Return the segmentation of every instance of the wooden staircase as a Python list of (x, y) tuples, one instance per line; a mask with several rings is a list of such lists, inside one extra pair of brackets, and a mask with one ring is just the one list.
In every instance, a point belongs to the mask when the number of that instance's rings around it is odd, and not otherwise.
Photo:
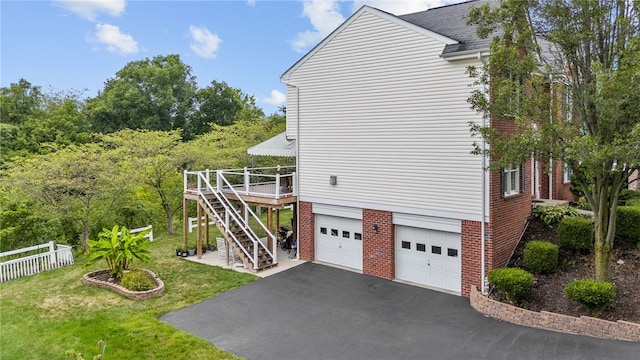
[[(278, 265), (267, 249), (265, 244), (261, 244), (254, 233), (242, 222), (239, 223), (236, 219), (241, 219), (236, 209), (232, 208), (228, 199), (226, 204), (220, 201), (217, 197), (205, 196), (201, 194), (198, 203), (211, 219), (214, 219), (216, 226), (225, 239), (227, 245), (242, 261), (245, 268), (258, 272)], [(218, 192), (218, 196), (224, 196), (222, 192)], [(231, 216), (230, 212), (234, 212), (236, 216)], [(257, 254), (254, 253), (257, 245)], [(228, 228), (224, 225), (228, 222)]]

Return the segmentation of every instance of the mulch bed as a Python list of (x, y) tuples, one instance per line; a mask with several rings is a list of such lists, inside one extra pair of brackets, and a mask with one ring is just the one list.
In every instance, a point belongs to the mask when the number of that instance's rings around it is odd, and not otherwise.
[[(566, 253), (560, 250), (558, 270), (550, 274), (536, 275), (534, 282), (534, 288), (527, 298), (516, 305), (529, 310), (538, 311), (546, 311), (573, 316), (592, 316), (588, 309), (581, 304), (567, 299), (564, 292), (564, 287), (575, 279), (593, 278), (595, 273), (593, 254), (586, 255)], [(612, 256), (612, 281), (616, 288), (616, 300), (614, 304), (601, 314), (600, 318), (612, 321), (623, 320), (640, 324), (640, 250), (633, 243), (617, 241), (614, 245)], [(533, 240), (540, 240), (547, 241), (557, 244), (555, 229), (549, 227), (541, 221), (534, 219), (530, 223), (510, 262), (514, 266), (524, 268), (523, 259), (523, 253), (526, 242)], [(497, 291), (492, 291), (490, 297), (495, 300), (505, 301), (504, 295)], [(623, 264), (618, 264), (618, 260), (622, 260)]]
[(121, 294), (133, 300), (142, 300), (163, 294), (165, 289), (164, 282), (154, 273), (146, 269), (137, 269), (147, 273), (156, 286), (154, 288), (147, 291), (134, 291), (126, 289), (120, 285), (120, 279), (115, 278), (111, 278), (108, 269), (103, 269), (85, 274), (82, 279), (83, 283), (90, 286), (94, 286), (104, 288)]

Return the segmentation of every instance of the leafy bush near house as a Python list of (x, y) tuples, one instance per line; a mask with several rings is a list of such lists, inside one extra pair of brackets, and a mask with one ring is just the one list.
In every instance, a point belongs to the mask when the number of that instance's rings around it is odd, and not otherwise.
[(618, 202), (620, 206), (634, 206), (634, 204), (636, 204), (640, 203), (640, 191), (636, 190), (624, 189), (622, 189), (619, 195), (619, 200)]
[(554, 227), (563, 219), (569, 217), (580, 217), (579, 211), (573, 208), (566, 206), (552, 206), (538, 206), (532, 210), (532, 218), (537, 218), (543, 221), (547, 226)]
[(533, 287), (533, 275), (527, 271), (517, 268), (498, 268), (488, 272), (487, 276), (490, 284), (494, 285), (495, 288), (505, 293), (509, 302), (514, 303), (524, 297)]
[(592, 210), (591, 206), (586, 198), (587, 197), (581, 197), (578, 199), (578, 203), (577, 205), (580, 209), (587, 210), (591, 211)]
[(635, 242), (640, 241), (640, 207), (624, 206), (617, 207), (617, 215), (616, 236), (624, 240)]
[(155, 285), (154, 281), (149, 277), (149, 274), (143, 271), (131, 271), (124, 274), (121, 280), (120, 285), (125, 288), (132, 291), (145, 291), (153, 289)]
[(557, 235), (560, 246), (568, 250), (577, 252), (588, 253), (593, 246), (594, 238), (594, 232), (593, 225), (590, 220), (578, 217), (570, 217), (564, 219), (558, 224)]
[(132, 262), (136, 259), (145, 262), (150, 262), (148, 247), (150, 243), (148, 239), (144, 238), (145, 233), (131, 234), (127, 228), (123, 227), (119, 230), (117, 225), (111, 230), (105, 229), (100, 233), (97, 241), (90, 240), (87, 242), (89, 246), (89, 258), (87, 265), (93, 264), (100, 260), (105, 260), (110, 270), (110, 275), (115, 278), (121, 278), (124, 271), (128, 269)]
[(579, 302), (587, 306), (594, 316), (599, 316), (606, 307), (614, 302), (616, 296), (614, 284), (608, 282), (591, 279), (580, 279), (573, 281), (565, 287), (565, 295), (571, 300)]
[(531, 241), (526, 244), (524, 252), (524, 263), (526, 268), (530, 271), (536, 274), (548, 273), (553, 271), (557, 267), (558, 261), (558, 246), (552, 243), (545, 241)]

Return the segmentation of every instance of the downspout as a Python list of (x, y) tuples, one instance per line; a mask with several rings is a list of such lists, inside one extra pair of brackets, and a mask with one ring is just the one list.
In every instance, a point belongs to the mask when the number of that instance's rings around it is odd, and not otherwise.
[[(550, 169), (549, 170), (549, 200), (553, 200), (553, 175), (554, 171), (553, 162), (553, 152), (552, 155), (549, 160)], [(552, 76), (550, 73), (549, 77), (550, 81), (550, 98), (553, 105), (553, 101), (554, 97), (553, 88)], [(553, 110), (554, 112), (553, 106), (550, 106), (550, 122), (553, 122)]]
[[(481, 183), (482, 189), (482, 198), (481, 221), (481, 282), (482, 280), (481, 289), (482, 294), (486, 295), (488, 292), (488, 286), (485, 273), (485, 244), (486, 238), (485, 234), (486, 230), (486, 226), (485, 222), (486, 218), (487, 192), (486, 193), (487, 161), (487, 155), (485, 154), (486, 148), (486, 142), (483, 135), (482, 142), (482, 157), (483, 155), (482, 164), (482, 179)], [(483, 128), (486, 127), (486, 116), (483, 115)], [(478, 60), (481, 60), (481, 52), (478, 52)], [(484, 91), (490, 96), (485, 86)]]

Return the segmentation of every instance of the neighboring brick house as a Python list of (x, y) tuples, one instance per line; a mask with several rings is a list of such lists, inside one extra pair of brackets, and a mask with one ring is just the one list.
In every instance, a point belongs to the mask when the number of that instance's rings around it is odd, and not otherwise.
[[(469, 297), (470, 284), (482, 288), (482, 277), (486, 271), (506, 264), (524, 230), (536, 194), (532, 184), (540, 184), (530, 162), (502, 171), (487, 172), (484, 157), (471, 154), (474, 140), (470, 135), (469, 122), (483, 122), (482, 117), (468, 104), (472, 81), (466, 72), (468, 65), (480, 66), (489, 49), (489, 40), (478, 38), (474, 27), (468, 26), (463, 18), (470, 8), (484, 1), (472, 1), (399, 16), (364, 6), (283, 74), (282, 80), (287, 86), (287, 138), (297, 140), (299, 258), (339, 266), (386, 279), (403, 281)], [(508, 121), (492, 121), (491, 125), (502, 131), (515, 131), (515, 125)]]

